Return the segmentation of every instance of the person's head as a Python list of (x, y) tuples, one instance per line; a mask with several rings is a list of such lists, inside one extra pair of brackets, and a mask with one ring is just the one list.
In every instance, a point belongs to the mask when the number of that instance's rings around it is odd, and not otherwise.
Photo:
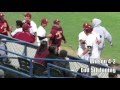
[(101, 26), (99, 25), (103, 22), (99, 19), (97, 18), (93, 18), (95, 19), (92, 19), (92, 26), (94, 27)]
[(32, 15), (28, 12), (24, 14), (25, 20), (31, 20), (32, 16)]
[(53, 22), (53, 23), (55, 26), (59, 26), (60, 24), (60, 20), (59, 19), (55, 19)]
[(31, 27), (29, 24), (25, 23), (22, 25), (23, 32), (24, 31), (29, 31), (29, 30)]
[(47, 41), (42, 41), (40, 46), (39, 47), (37, 52), (40, 54), (41, 52), (42, 54), (42, 51), (47, 49)]
[(56, 54), (57, 50), (56, 46), (55, 45), (51, 45), (50, 47), (49, 45), (48, 51), (49, 49), (49, 53), (51, 53)]
[(91, 25), (87, 25), (84, 29), (84, 31), (86, 34), (86, 35), (90, 34), (93, 30), (93, 27)]
[(4, 20), (4, 16), (3, 12), (0, 12), (0, 21), (3, 21)]
[(45, 27), (47, 26), (48, 22), (49, 21), (45, 18), (42, 18), (41, 21), (40, 21), (42, 26)]
[(21, 28), (23, 24), (24, 23), (20, 20), (17, 20), (16, 23), (16, 28)]
[(47, 41), (42, 41), (40, 47), (43, 48), (47, 48)]
[(67, 57), (67, 51), (65, 50), (61, 50), (59, 54), (59, 56), (63, 58)]

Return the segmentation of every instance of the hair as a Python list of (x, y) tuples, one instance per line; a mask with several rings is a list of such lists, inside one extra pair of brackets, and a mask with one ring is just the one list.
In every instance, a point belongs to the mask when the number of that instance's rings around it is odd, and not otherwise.
[(61, 50), (59, 56), (62, 57), (66, 57), (67, 55), (67, 51), (65, 50)]
[(55, 45), (53, 45), (49, 46), (49, 49), (48, 49), (50, 53), (51, 53), (55, 54), (56, 52), (55, 53), (56, 47)]
[(23, 23), (21, 20), (17, 20), (16, 22), (16, 26), (22, 27)]
[(0, 17), (0, 22), (4, 22), (4, 17)]
[(38, 55), (39, 54), (43, 53), (41, 52), (47, 49), (47, 41), (42, 41), (40, 46), (37, 51)]

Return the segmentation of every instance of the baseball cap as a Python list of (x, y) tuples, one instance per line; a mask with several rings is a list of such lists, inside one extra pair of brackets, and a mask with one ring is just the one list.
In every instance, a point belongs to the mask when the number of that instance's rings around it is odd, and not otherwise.
[(28, 24), (26, 23), (25, 22), (22, 26), (22, 28), (25, 30), (27, 30), (32, 27)]
[(86, 21), (84, 24), (83, 22), (83, 28), (87, 27), (89, 25)]
[(41, 19), (41, 23), (46, 24), (48, 23), (48, 20), (46, 18), (42, 18), (44, 19)]
[(3, 17), (4, 15), (1, 11), (0, 13), (0, 17)]
[(87, 25), (84, 29), (87, 33), (91, 33), (93, 29), (94, 28), (90, 25)]
[(31, 19), (32, 15), (28, 12), (27, 13), (26, 12), (24, 16), (26, 17), (30, 17)]
[(53, 21), (53, 23), (59, 25), (60, 22), (61, 21), (57, 19)]

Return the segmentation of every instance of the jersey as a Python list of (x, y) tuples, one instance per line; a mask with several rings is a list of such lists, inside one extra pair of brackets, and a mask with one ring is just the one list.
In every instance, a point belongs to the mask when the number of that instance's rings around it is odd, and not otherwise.
[(54, 44), (56, 47), (60, 47), (61, 46), (62, 38), (63, 40), (62, 34), (63, 32), (62, 27), (59, 27), (53, 26), (51, 30), (50, 34), (52, 34), (52, 36), (49, 41), (49, 45), (50, 45)]
[(16, 38), (30, 43), (34, 43), (35, 39), (35, 38), (31, 33), (22, 31), (23, 32), (19, 32), (14, 35), (13, 38)]
[(80, 41), (81, 40), (87, 41), (86, 40), (86, 38), (87, 36), (84, 31), (83, 31), (79, 33), (78, 37), (79, 43), (79, 47), (83, 49), (84, 51), (85, 47), (85, 44), (81, 44)]
[(89, 58), (97, 59), (95, 58), (100, 58), (100, 56), (98, 50), (98, 45), (97, 40), (98, 42), (97, 37), (95, 34), (89, 34), (86, 39), (86, 48), (89, 46), (93, 47), (92, 48), (91, 57)]
[[(39, 40), (38, 36), (43, 37), (47, 36), (46, 35), (46, 30), (41, 26), (39, 26), (37, 30), (37, 43), (40, 43), (42, 41), (48, 41), (48, 39), (46, 38), (42, 40)], [(40, 46), (40, 45), (39, 44), (39, 46)]]

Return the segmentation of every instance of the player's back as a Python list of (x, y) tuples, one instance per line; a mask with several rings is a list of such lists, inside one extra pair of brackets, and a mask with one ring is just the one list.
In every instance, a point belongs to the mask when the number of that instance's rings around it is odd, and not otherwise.
[(19, 32), (14, 35), (13, 37), (27, 42), (32, 43), (36, 40), (35, 39), (34, 37), (31, 33), (27, 32), (26, 32), (22, 31), (24, 32)]

